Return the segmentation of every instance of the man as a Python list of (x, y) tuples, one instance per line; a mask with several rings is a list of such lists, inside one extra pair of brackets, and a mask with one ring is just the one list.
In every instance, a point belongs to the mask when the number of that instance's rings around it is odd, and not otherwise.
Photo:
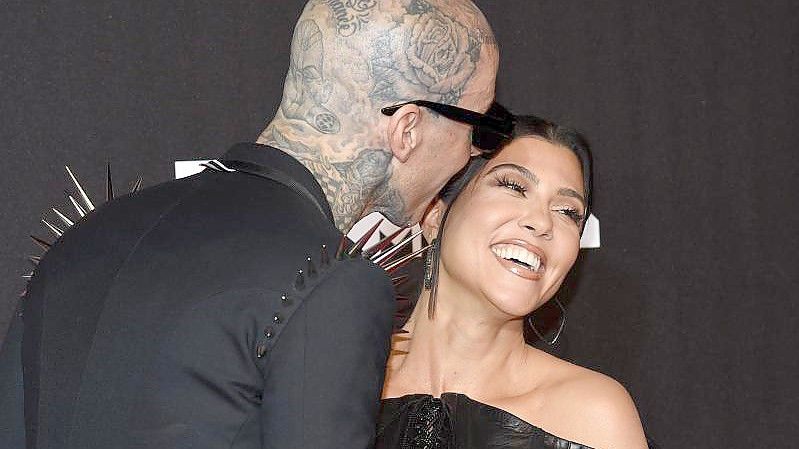
[(399, 225), (417, 221), (436, 192), (476, 151), (469, 142), (473, 124), (482, 124), (480, 116), (441, 105), (454, 105), (474, 111), (487, 111), (493, 96), (498, 53), (489, 26), (475, 6), (467, 0), (407, 0), (363, 1), (311, 0), (296, 25), (282, 104), (255, 144), (237, 144), (219, 159), (228, 168), (166, 183), (104, 205), (71, 228), (41, 260), (22, 302), (22, 320), (14, 323), (0, 358), (0, 413), (3, 447), (54, 448), (370, 448), (394, 309), (391, 281), (380, 268), (360, 258), (335, 260), (333, 253), (342, 233), (364, 214), (378, 210)]

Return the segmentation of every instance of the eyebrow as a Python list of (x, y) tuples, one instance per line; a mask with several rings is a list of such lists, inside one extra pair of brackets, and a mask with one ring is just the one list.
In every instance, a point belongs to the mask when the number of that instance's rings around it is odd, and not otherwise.
[[(491, 168), (486, 174), (487, 175), (503, 169), (510, 169), (515, 171), (536, 185), (540, 182), (538, 177), (535, 174), (525, 167), (511, 163), (502, 163), (504, 164), (499, 164)], [(557, 190), (557, 195), (575, 198), (581, 202), (584, 208), (588, 207), (586, 201), (583, 195), (571, 188), (561, 188)]]
[(533, 183), (537, 185), (539, 184), (539, 180), (537, 176), (525, 167), (516, 164), (508, 163), (502, 163), (504, 164), (499, 164), (491, 168), (486, 174), (487, 175), (503, 169), (511, 169), (517, 172), (524, 177)]
[(562, 188), (557, 191), (558, 195), (576, 198), (578, 200), (581, 202), (584, 209), (587, 207), (586, 201), (584, 197), (579, 193), (573, 189), (569, 188)]

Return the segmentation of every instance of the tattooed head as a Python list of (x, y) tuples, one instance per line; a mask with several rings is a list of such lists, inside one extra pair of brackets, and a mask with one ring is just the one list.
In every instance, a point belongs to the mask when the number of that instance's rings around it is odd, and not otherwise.
[[(483, 111), (487, 109), (493, 97), (498, 54), (492, 31), (482, 14), (470, 0), (311, 0), (307, 4), (295, 28), (282, 102), (276, 115), (258, 140), (289, 152), (308, 167), (323, 186), (340, 228), (345, 229), (363, 214), (377, 209), (399, 224), (417, 217), (420, 203), (430, 200), (445, 181), (466, 163), (470, 150), (466, 128), (449, 123), (430, 111), (413, 110), (413, 122), (420, 144), (414, 144), (411, 164), (398, 154), (391, 140), (391, 127), (398, 124), (380, 113), (381, 108), (411, 100), (423, 99)], [(431, 155), (432, 146), (438, 146), (438, 157)]]

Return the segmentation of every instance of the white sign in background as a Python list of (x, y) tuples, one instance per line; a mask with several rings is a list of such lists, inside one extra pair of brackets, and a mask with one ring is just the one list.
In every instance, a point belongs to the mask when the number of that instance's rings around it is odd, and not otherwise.
[[(600, 248), (600, 222), (592, 213), (587, 220), (585, 229), (580, 242), (580, 248)], [(376, 212), (368, 215), (355, 224), (348, 234), (348, 236), (351, 240), (356, 241), (381, 219), (385, 217)], [(175, 161), (175, 179), (181, 178), (201, 172), (205, 167), (201, 165), (210, 160), (192, 160), (188, 161)], [(387, 220), (384, 219), (378, 230), (370, 239), (365, 246), (367, 248), (377, 243), (381, 237), (389, 235), (399, 228)], [(413, 243), (413, 249), (416, 250), (421, 248), (423, 244), (421, 236), (418, 236)], [(413, 232), (419, 229), (417, 224), (412, 231)]]

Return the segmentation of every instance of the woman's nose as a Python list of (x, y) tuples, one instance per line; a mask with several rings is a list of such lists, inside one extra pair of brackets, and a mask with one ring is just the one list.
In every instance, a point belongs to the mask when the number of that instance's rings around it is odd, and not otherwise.
[(542, 237), (548, 240), (552, 238), (552, 233), (553, 221), (548, 209), (540, 206), (535, 206), (527, 209), (525, 214), (520, 219), (520, 225), (530, 231), (536, 236)]

